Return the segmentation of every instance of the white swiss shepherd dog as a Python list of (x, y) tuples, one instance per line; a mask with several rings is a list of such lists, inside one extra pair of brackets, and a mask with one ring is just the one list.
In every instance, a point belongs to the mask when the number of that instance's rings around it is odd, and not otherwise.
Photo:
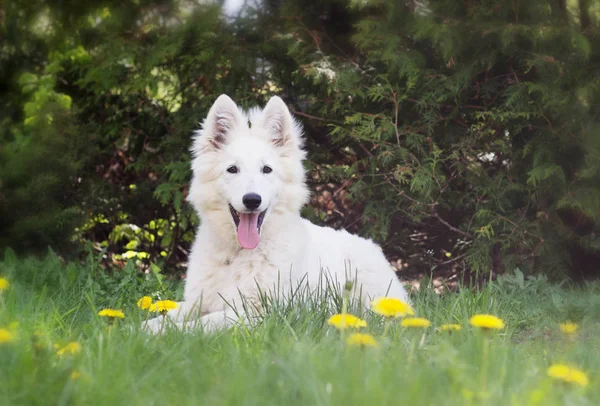
[(302, 162), (305, 157), (301, 126), (292, 116), (280, 97), (272, 97), (264, 108), (243, 112), (227, 95), (221, 95), (214, 103), (193, 142), (192, 180), (188, 199), (199, 215), (201, 223), (190, 253), (183, 300), (177, 309), (169, 311), (166, 318), (158, 317), (147, 321), (143, 327), (153, 332), (160, 332), (169, 325), (182, 329), (201, 327), (207, 332), (229, 327), (244, 317), (239, 307), (243, 300), (257, 305), (260, 294), (274, 288), (283, 292), (302, 283), (323, 289), (323, 274), (342, 285), (348, 280), (352, 280), (354, 296), (367, 306), (373, 298), (383, 296), (394, 297), (408, 302), (407, 293), (384, 256), (380, 247), (371, 241), (345, 232), (317, 226), (302, 218), (299, 214), (309, 195), (305, 182), (305, 172)]

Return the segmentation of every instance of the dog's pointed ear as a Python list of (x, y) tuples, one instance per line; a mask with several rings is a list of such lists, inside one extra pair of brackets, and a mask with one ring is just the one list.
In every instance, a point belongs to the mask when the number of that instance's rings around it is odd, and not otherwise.
[(196, 153), (201, 153), (207, 150), (216, 150), (220, 149), (228, 142), (236, 128), (244, 124), (244, 119), (237, 106), (229, 96), (222, 94), (215, 101), (202, 125), (202, 129), (196, 141), (194, 149)]
[(300, 125), (295, 121), (283, 100), (277, 96), (273, 96), (269, 101), (265, 107), (262, 114), (262, 121), (261, 126), (266, 132), (272, 143), (277, 147), (289, 147), (302, 148), (302, 142)]

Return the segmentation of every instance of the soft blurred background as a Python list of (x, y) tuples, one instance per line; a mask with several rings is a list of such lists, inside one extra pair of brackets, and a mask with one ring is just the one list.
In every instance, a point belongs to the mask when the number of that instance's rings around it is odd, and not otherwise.
[(264, 104), (272, 95), (280, 95), (305, 127), (309, 159), (306, 164), (313, 198), (302, 214), (317, 223), (360, 233), (381, 243), (390, 262), (407, 281), (425, 276), (449, 282), (481, 276), (486, 278), (519, 268), (526, 274), (542, 273), (554, 278), (590, 279), (600, 275), (600, 2), (595, 0), (435, 0), (337, 0), (191, 1), (122, 0), (118, 1), (6, 0), (0, 6), (0, 254), (44, 255), (50, 249), (66, 260), (87, 260), (91, 257), (112, 272), (125, 268), (176, 279), (184, 273), (189, 246), (199, 220), (185, 201), (188, 186), (191, 136), (218, 95), (226, 93), (245, 108)]

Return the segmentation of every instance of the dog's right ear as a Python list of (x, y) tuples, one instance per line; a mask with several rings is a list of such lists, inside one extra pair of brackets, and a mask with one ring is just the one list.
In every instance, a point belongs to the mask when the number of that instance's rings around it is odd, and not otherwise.
[(195, 141), (193, 150), (196, 154), (200, 154), (209, 150), (217, 150), (222, 148), (228, 141), (237, 127), (244, 124), (244, 119), (237, 106), (229, 96), (222, 94), (214, 103), (202, 125), (202, 129), (199, 133), (200, 136)]

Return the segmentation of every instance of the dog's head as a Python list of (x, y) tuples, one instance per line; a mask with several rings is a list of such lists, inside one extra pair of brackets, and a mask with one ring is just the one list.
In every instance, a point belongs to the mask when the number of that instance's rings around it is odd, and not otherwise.
[(248, 115), (241, 111), (227, 95), (221, 95), (211, 108), (193, 145), (194, 160), (192, 164), (193, 178), (188, 199), (199, 213), (203, 221), (217, 221), (219, 227), (225, 227), (236, 233), (239, 244), (246, 249), (253, 249), (258, 245), (262, 229), (272, 214), (298, 213), (308, 196), (302, 162), (304, 155), (300, 126), (290, 113), (284, 102), (278, 97), (271, 98), (263, 110), (257, 109), (251, 111)]

